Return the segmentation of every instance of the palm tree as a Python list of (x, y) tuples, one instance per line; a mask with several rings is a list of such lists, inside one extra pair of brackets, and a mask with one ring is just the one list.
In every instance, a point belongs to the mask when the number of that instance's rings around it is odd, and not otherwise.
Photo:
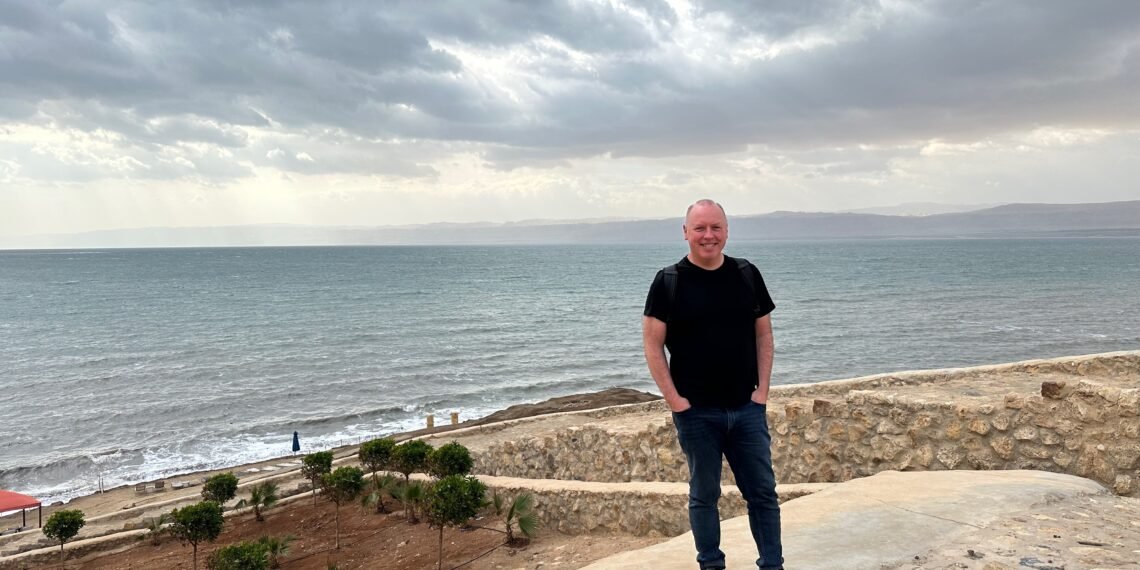
[(287, 555), (290, 549), (290, 543), (294, 541), (295, 537), (291, 535), (286, 535), (281, 537), (276, 537), (264, 536), (259, 539), (259, 544), (263, 546), (267, 554), (271, 568), (280, 568), (280, 563), (279, 559)]
[(416, 515), (416, 511), (419, 505), (425, 499), (425, 488), (422, 482), (416, 481), (406, 484), (403, 490), (403, 496), (405, 508), (409, 516), (408, 519), (410, 523), (419, 523), (418, 519)]
[(265, 520), (262, 514), (262, 510), (272, 507), (278, 500), (278, 484), (274, 481), (266, 481), (250, 487), (251, 495), (249, 500), (243, 499), (237, 504), (237, 507), (251, 506), (255, 515), (255, 519), (260, 522)]
[(383, 513), (387, 512), (385, 507), (384, 498), (386, 494), (391, 497), (396, 498), (393, 494), (393, 488), (397, 483), (397, 479), (392, 475), (388, 474), (378, 477), (373, 472), (373, 489), (362, 501), (362, 506), (366, 506), (375, 505), (377, 513)]
[[(527, 541), (534, 536), (538, 522), (537, 516), (533, 509), (534, 503), (533, 496), (527, 492), (516, 497), (511, 503), (504, 518), (508, 545), (515, 545)], [(503, 501), (496, 493), (493, 497), (493, 504), (496, 514), (502, 514)], [(521, 532), (526, 538), (518, 538), (514, 536), (513, 528), (516, 524)]]
[(145, 524), (148, 531), (147, 535), (155, 547), (161, 545), (161, 538), (165, 531), (165, 525), (172, 521), (170, 513), (163, 513), (156, 517), (151, 517), (146, 520)]

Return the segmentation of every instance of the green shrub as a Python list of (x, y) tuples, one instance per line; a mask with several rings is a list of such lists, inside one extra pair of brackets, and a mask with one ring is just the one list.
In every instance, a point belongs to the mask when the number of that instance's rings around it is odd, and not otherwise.
[(238, 485), (238, 478), (232, 473), (222, 473), (208, 478), (203, 485), (201, 493), (205, 500), (215, 502), (221, 505), (235, 497)]
[(268, 556), (270, 568), (280, 568), (280, 558), (285, 556), (289, 553), (290, 545), (295, 539), (291, 534), (279, 537), (263, 536), (258, 540), (259, 544), (263, 545), (266, 549)]
[(427, 463), (428, 472), (433, 476), (440, 479), (454, 475), (468, 475), (473, 467), (473, 459), (468, 449), (457, 442), (452, 442), (442, 446), (431, 453), (428, 458)]
[(260, 542), (242, 542), (220, 548), (207, 559), (207, 569), (212, 570), (267, 570), (270, 566), (267, 548)]

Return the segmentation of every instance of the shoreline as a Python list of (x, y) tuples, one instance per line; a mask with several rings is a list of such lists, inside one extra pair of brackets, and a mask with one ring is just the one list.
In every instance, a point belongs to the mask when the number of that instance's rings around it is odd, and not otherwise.
[[(326, 449), (311, 449), (289, 455), (285, 455), (253, 462), (240, 463), (214, 469), (190, 470), (160, 478), (139, 481), (107, 488), (101, 493), (97, 491), (78, 495), (70, 499), (43, 504), (44, 520), (59, 508), (78, 508), (82, 510), (104, 510), (108, 504), (121, 502), (121, 495), (132, 491), (136, 485), (144, 484), (151, 485), (159, 480), (165, 483), (165, 491), (152, 491), (139, 495), (140, 501), (168, 495), (172, 485), (179, 482), (189, 482), (196, 487), (203, 478), (232, 471), (241, 480), (262, 474), (267, 475), (289, 471), (279, 465), (298, 461), (306, 454), (321, 451), (332, 451), (336, 461), (356, 455), (359, 444), (348, 444)], [(479, 426), (506, 420), (524, 418), (553, 413), (587, 410), (619, 405), (660, 400), (661, 396), (626, 388), (610, 388), (605, 390), (556, 397), (532, 403), (516, 404), (490, 414), (453, 425), (449, 424), (389, 434), (378, 434), (374, 437), (391, 437), (397, 441)], [(0, 516), (0, 531), (21, 521), (20, 510)], [(34, 527), (34, 515), (29, 515), (29, 521)]]

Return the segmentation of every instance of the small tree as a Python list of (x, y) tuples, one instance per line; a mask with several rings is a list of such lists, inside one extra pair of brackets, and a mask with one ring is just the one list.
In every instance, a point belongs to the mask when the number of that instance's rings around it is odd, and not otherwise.
[(193, 567), (197, 570), (197, 549), (199, 542), (212, 542), (221, 534), (224, 523), (224, 518), (221, 505), (212, 501), (203, 501), (196, 504), (173, 510), (171, 514), (173, 522), (170, 528), (171, 534), (183, 542), (191, 544), (193, 548)]
[(271, 508), (278, 501), (278, 484), (274, 481), (265, 481), (261, 483), (253, 485), (250, 489), (251, 495), (248, 500), (243, 499), (236, 505), (238, 508), (246, 506), (251, 506), (257, 521), (264, 521), (261, 510)]
[(331, 472), (333, 459), (333, 453), (329, 451), (310, 453), (303, 458), (301, 472), (302, 476), (310, 480), (312, 485), (314, 506), (316, 506), (316, 492), (321, 483), (323, 476)]
[(381, 483), (378, 478), (377, 471), (389, 468), (392, 460), (392, 454), (396, 444), (392, 438), (382, 438), (364, 442), (360, 447), (358, 455), (360, 462), (372, 473), (373, 490), (377, 512), (385, 512)]
[(376, 471), (387, 469), (392, 458), (392, 454), (396, 444), (394, 440), (390, 438), (381, 438), (368, 441), (361, 444), (359, 449), (358, 456), (361, 463), (374, 475)]
[(64, 546), (65, 542), (74, 538), (85, 524), (84, 513), (80, 510), (59, 510), (52, 514), (42, 528), (43, 534), (51, 540), (59, 542), (61, 549), (61, 565), (64, 565)]
[(440, 479), (454, 475), (468, 475), (473, 467), (473, 460), (469, 451), (465, 446), (453, 441), (433, 451), (429, 456), (427, 462), (428, 472), (433, 476)]
[(336, 533), (335, 548), (339, 550), (339, 506), (343, 503), (355, 501), (361, 494), (365, 486), (362, 469), (354, 467), (341, 467), (326, 475), (322, 479), (322, 487), (327, 497), (334, 502), (336, 511), (335, 518)]
[(431, 454), (433, 447), (429, 444), (419, 440), (410, 440), (397, 445), (393, 451), (392, 462), (394, 469), (404, 475), (406, 483), (410, 482), (410, 473), (421, 472), (425, 470), (427, 458)]
[(258, 541), (256, 542), (242, 542), (220, 548), (213, 553), (207, 560), (207, 569), (212, 570), (267, 570), (270, 566), (268, 553), (265, 545)]
[(214, 475), (206, 480), (201, 491), (204, 500), (214, 502), (222, 505), (236, 496), (238, 481), (237, 477), (231, 472)]
[(437, 568), (442, 569), (443, 530), (445, 526), (464, 526), (484, 505), (486, 486), (476, 478), (454, 475), (442, 479), (433, 485), (428, 494), (426, 505), (426, 513), (432, 525), (439, 528), (439, 543)]
[(264, 546), (268, 555), (269, 567), (274, 569), (280, 567), (280, 558), (285, 556), (289, 553), (290, 545), (296, 538), (291, 535), (287, 535), (280, 537), (262, 536), (258, 542)]

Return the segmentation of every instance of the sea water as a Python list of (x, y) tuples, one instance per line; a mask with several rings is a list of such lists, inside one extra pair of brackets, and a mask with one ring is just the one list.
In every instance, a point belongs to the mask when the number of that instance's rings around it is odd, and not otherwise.
[[(424, 415), (478, 417), (510, 405), (617, 386), (656, 391), (642, 357), (640, 323), (647, 288), (657, 270), (683, 257), (685, 243), (671, 245), (249, 248), (0, 252), (0, 487), (53, 501), (94, 491), (100, 478), (110, 486), (286, 455), (296, 429), (306, 452), (422, 426)], [(775, 301), (775, 384), (802, 383), (900, 370), (962, 366), (1140, 348), (1140, 238), (1064, 238), (1060, 239), (988, 239), (732, 242), (725, 253), (749, 258), (759, 266)]]

